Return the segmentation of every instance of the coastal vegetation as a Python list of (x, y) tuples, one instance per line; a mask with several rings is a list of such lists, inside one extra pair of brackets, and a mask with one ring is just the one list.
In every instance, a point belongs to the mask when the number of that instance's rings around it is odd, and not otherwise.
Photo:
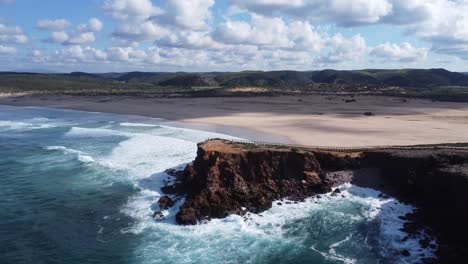
[(369, 69), (350, 71), (324, 70), (318, 71), (272, 71), (214, 72), (196, 73), (178, 72), (174, 73), (162, 72), (95, 73), (76, 72), (64, 74), (49, 74), (4, 72), (0, 73), (0, 93), (60, 94), (95, 95), (114, 95), (143, 94), (159, 96), (237, 96), (314, 93), (373, 94), (396, 96), (430, 98), (435, 100), (456, 101), (468, 101), (468, 75), (441, 69), (422, 70), (418, 69), (382, 70)]

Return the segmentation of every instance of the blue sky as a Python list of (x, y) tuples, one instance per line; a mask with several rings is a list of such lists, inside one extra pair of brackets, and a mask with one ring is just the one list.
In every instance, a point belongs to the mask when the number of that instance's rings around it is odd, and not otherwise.
[(138, 70), (147, 71), (227, 71), (250, 70), (313, 70), (326, 68), (345, 69), (380, 68), (445, 68), (455, 71), (467, 71), (468, 45), (468, 1), (462, 0), (289, 0), (156, 0), (86, 0), (74, 1), (52, 0), (0, 0), (0, 70), (37, 70), (62, 72), (75, 71), (101, 72)]

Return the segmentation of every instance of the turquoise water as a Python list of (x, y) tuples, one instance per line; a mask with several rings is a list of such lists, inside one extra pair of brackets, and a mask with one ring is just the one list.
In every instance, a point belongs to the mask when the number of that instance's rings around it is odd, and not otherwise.
[[(431, 256), (433, 252), (421, 249), (416, 239), (402, 240), (406, 234), (400, 231), (403, 221), (397, 217), (415, 209), (391, 198), (379, 199), (378, 192), (349, 185), (341, 186), (343, 196), (334, 197), (327, 195), (320, 199), (312, 198), (297, 204), (274, 205), (272, 209), (259, 215), (250, 215), (247, 221), (237, 215), (190, 227), (177, 226), (173, 223), (177, 206), (166, 213), (165, 221), (156, 222), (150, 217), (157, 208), (156, 201), (161, 194), (159, 189), (168, 177), (163, 171), (168, 168), (181, 168), (196, 157), (196, 143), (207, 138), (228, 136), (175, 127), (163, 120), (139, 117), (38, 108), (0, 107), (0, 263), (305, 263), (415, 263), (423, 256)], [(405, 259), (398, 253), (407, 248), (412, 254)]]

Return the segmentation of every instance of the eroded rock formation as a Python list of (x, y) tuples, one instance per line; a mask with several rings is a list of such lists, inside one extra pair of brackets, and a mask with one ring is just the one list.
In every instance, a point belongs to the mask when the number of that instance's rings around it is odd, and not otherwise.
[(318, 193), (331, 191), (330, 182), (326, 181), (316, 157), (313, 153), (269, 148), (251, 148), (234, 144), (226, 144), (221, 141), (210, 141), (199, 145), (197, 156), (192, 165), (188, 165), (181, 178), (181, 184), (176, 188), (188, 195), (175, 219), (181, 224), (195, 224), (201, 220), (213, 218), (223, 218), (230, 214), (243, 214), (247, 211), (254, 212), (261, 212), (270, 208), (274, 199), (287, 198), (294, 200), (300, 200)]
[[(175, 218), (179, 224), (196, 224), (201, 221), (213, 218), (223, 218), (230, 214), (244, 215), (247, 211), (259, 213), (270, 208), (274, 200), (285, 198), (300, 200), (315, 194), (331, 191), (331, 187), (350, 181), (359, 186), (373, 188), (418, 206), (420, 210), (416, 213), (407, 217), (411, 220), (405, 227), (405, 231), (417, 233), (423, 226), (432, 229), (434, 234), (441, 242), (438, 252), (439, 258), (444, 263), (456, 263), (457, 259), (468, 259), (468, 229), (466, 225), (468, 218), (466, 207), (468, 203), (468, 150), (397, 150), (369, 151), (346, 154), (342, 153), (284, 148), (231, 143), (220, 140), (214, 140), (199, 144), (197, 156), (192, 165), (188, 165), (183, 172), (173, 172), (178, 179), (177, 185), (163, 187), (163, 191), (169, 194), (186, 194), (186, 199)], [(160, 207), (165, 207), (169, 204), (163, 200)], [(346, 170), (347, 173), (338, 173)]]

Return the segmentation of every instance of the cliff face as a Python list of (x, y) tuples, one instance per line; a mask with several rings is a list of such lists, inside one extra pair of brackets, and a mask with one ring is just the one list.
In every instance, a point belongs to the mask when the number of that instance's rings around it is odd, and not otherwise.
[[(435, 151), (384, 151), (364, 153), (361, 166), (378, 167), (385, 182), (383, 188), (393, 188), (392, 194), (403, 200), (416, 204), (419, 208), (416, 218), (425, 225), (431, 228), (439, 239), (442, 245), (439, 249), (439, 255), (441, 263), (460, 263), (460, 260), (468, 258), (468, 212), (467, 208), (468, 202), (468, 151), (454, 151), (439, 150)], [(416, 226), (408, 226), (407, 231), (411, 232)]]
[(243, 214), (247, 211), (254, 212), (261, 212), (270, 208), (274, 200), (287, 197), (293, 200), (299, 200), (317, 193), (323, 193), (331, 190), (330, 183), (326, 181), (316, 157), (312, 152), (298, 152), (289, 150), (248, 148), (225, 144), (221, 141), (211, 141), (199, 145), (196, 159), (192, 165), (187, 166), (181, 178), (181, 184), (176, 188), (187, 194), (187, 198), (176, 217), (177, 222), (181, 224), (195, 224), (200, 220), (225, 217), (230, 214)]
[[(456, 261), (468, 258), (468, 229), (466, 225), (468, 218), (468, 150), (406, 150), (370, 151), (346, 154), (333, 152), (311, 151), (287, 148), (257, 146), (231, 143), (220, 140), (214, 140), (199, 144), (197, 156), (192, 165), (188, 165), (183, 172), (174, 172), (178, 179), (178, 185), (163, 187), (165, 193), (177, 193), (186, 195), (186, 199), (176, 217), (177, 223), (186, 225), (213, 218), (223, 218), (230, 214), (244, 215), (247, 211), (259, 213), (270, 208), (274, 200), (285, 198), (300, 200), (315, 194), (331, 191), (331, 187), (349, 180), (357, 185), (376, 189), (418, 206), (420, 210), (407, 218), (411, 220), (405, 228), (412, 235), (429, 227), (441, 243), (438, 252), (440, 263), (460, 263)], [(347, 172), (340, 176), (341, 170), (354, 171), (350, 178)], [(360, 175), (359, 171), (373, 171), (370, 173)]]

